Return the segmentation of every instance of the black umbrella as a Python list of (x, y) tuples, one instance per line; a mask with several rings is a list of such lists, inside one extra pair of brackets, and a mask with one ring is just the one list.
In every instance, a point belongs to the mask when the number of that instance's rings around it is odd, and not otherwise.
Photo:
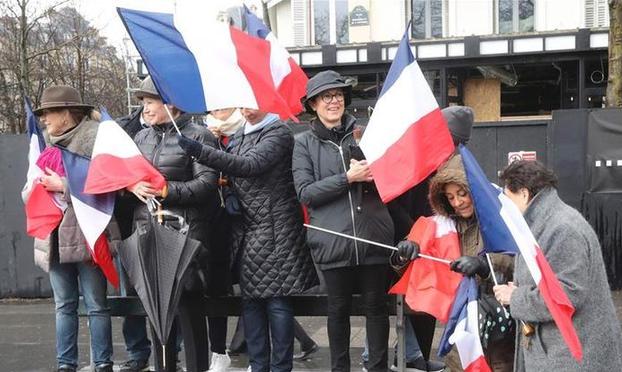
[(159, 216), (174, 216), (176, 221), (159, 223), (156, 217), (150, 218), (148, 223), (138, 225), (135, 232), (120, 245), (119, 256), (126, 271), (130, 282), (134, 287), (162, 345), (166, 345), (183, 289), (183, 285), (189, 265), (201, 246), (201, 243), (187, 236), (188, 226), (182, 217), (174, 215), (166, 211), (159, 211)]

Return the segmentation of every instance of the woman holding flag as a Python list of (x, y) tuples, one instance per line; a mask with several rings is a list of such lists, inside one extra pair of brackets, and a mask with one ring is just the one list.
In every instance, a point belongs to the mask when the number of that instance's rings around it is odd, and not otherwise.
[[(450, 158), (431, 179), (428, 197), (432, 208), (435, 214), (451, 218), (455, 223), (459, 238), (462, 256), (453, 261), (450, 266), (452, 270), (467, 276), (479, 276), (480, 295), (492, 295), (493, 280), (486, 258), (478, 255), (483, 249), (483, 240), (479, 229), (479, 225), (464, 168), (461, 155), (457, 154)], [(514, 355), (514, 340), (513, 335), (509, 334), (503, 340), (489, 343), (484, 350), (484, 354), (491, 369), (496, 372), (512, 372)], [(500, 254), (490, 254), (497, 279), (504, 282), (512, 278), (513, 266), (513, 258), (509, 256)], [(416, 258), (419, 248), (415, 242), (404, 241), (398, 245), (399, 255), (405, 258)], [(454, 349), (446, 358), (446, 364), (453, 371), (462, 371), (460, 360)]]
[(578, 336), (578, 347), (583, 349), (582, 360), (575, 359), (566, 345), (564, 330), (557, 326), (548, 308), (539, 285), (535, 281), (527, 265), (529, 257), (517, 256), (513, 283), (496, 286), (494, 290), (496, 297), (502, 304), (510, 306), (513, 317), (531, 325), (535, 331), (528, 336), (518, 331), (515, 371), (622, 371), (622, 334), (612, 299), (598, 239), (593, 229), (579, 213), (560, 199), (556, 191), (557, 180), (555, 175), (538, 162), (528, 161), (518, 161), (509, 165), (502, 173), (500, 178), (505, 185), (504, 192), (516, 205), (522, 213), (541, 250), (571, 303), (570, 315)]
[[(322, 71), (307, 82), (306, 110), (318, 117), (311, 122), (311, 130), (296, 138), (292, 165), (296, 189), (300, 202), (308, 207), (311, 224), (387, 244), (393, 244), (394, 226), (387, 208), (382, 202), (374, 185), (368, 165), (365, 161), (354, 137), (355, 118), (344, 111), (351, 100), (351, 86), (336, 71)], [(329, 235), (311, 229), (307, 233), (307, 241), (316, 264), (321, 269), (325, 279), (328, 298), (328, 317), (327, 321), (332, 371), (349, 371), (350, 311), (353, 294), (357, 288), (362, 295), (366, 311), (366, 332), (369, 348), (369, 360), (366, 366), (368, 371), (387, 371), (389, 322), (387, 305), (388, 265), (388, 250), (346, 239)]]
[[(56, 341), (58, 372), (74, 372), (78, 368), (78, 299), (81, 291), (87, 308), (93, 360), (96, 372), (112, 372), (112, 357), (111, 320), (106, 301), (107, 280), (99, 265), (93, 264), (92, 251), (87, 245), (83, 232), (79, 225), (71, 198), (65, 168), (61, 159), (61, 151), (57, 147), (82, 157), (90, 157), (99, 123), (99, 114), (93, 110), (93, 106), (83, 102), (78, 91), (70, 86), (52, 86), (44, 90), (41, 99), (41, 105), (34, 112), (45, 126), (47, 130), (47, 139), (52, 146), (42, 153), (37, 162), (40, 168), (45, 170), (45, 174), (38, 181), (47, 191), (56, 195), (59, 203), (66, 206), (58, 225), (46, 239), (35, 238), (35, 263), (49, 273), (56, 309)], [(115, 246), (121, 237), (114, 219), (104, 233), (111, 246)], [(31, 196), (23, 195), (25, 202)], [(110, 258), (110, 251), (105, 252)]]

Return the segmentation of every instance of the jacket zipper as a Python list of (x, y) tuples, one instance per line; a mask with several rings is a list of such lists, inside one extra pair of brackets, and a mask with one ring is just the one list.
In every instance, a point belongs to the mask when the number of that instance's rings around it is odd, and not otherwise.
[(165, 143), (165, 139), (166, 131), (163, 131), (160, 142), (157, 146), (154, 152), (152, 160), (153, 165), (157, 168), (158, 160), (159, 160), (159, 156)]
[[(348, 197), (350, 206), (351, 218), (353, 230), (353, 236), (358, 238), (356, 229), (354, 208), (350, 185), (348, 185)], [(331, 141), (320, 139), (323, 142), (327, 142), (337, 147), (342, 161), (342, 165), (345, 172), (347, 173), (347, 170), (342, 146), (344, 139), (353, 133), (351, 132), (345, 135), (341, 140), (339, 145), (338, 145)], [(356, 265), (360, 265), (359, 260), (358, 244), (357, 240), (354, 240), (355, 251)]]

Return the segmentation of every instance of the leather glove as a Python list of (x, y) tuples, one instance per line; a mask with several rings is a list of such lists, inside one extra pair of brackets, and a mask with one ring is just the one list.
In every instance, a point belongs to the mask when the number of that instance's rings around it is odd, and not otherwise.
[(199, 158), (201, 156), (202, 152), (203, 145), (199, 142), (182, 135), (177, 134), (179, 146), (183, 149), (186, 154), (195, 158)]
[(490, 271), (486, 259), (480, 256), (461, 256), (450, 264), (451, 270), (462, 274), (471, 277), (477, 274), (481, 277), (485, 278), (489, 275)]
[(402, 240), (397, 245), (398, 250), (397, 251), (399, 255), (402, 260), (413, 260), (418, 258), (419, 252), (419, 245), (413, 241), (407, 240)]

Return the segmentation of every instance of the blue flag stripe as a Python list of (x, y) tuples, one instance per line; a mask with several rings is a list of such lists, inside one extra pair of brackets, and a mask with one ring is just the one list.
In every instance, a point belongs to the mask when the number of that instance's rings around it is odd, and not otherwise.
[(246, 20), (246, 26), (247, 30), (246, 30), (249, 35), (265, 39), (270, 32), (271, 32), (259, 18), (249, 10), (245, 3), (243, 7), (244, 11), (244, 15)]
[(26, 117), (27, 127), (30, 138), (33, 134), (37, 136), (38, 141), (41, 152), (45, 149), (45, 141), (40, 127), (39, 122), (36, 116), (33, 112), (31, 103), (28, 97), (24, 97), (24, 101)]
[(407, 27), (399, 46), (394, 59), (392, 63), (386, 79), (381, 92), (380, 97), (397, 81), (403, 70), (409, 65), (415, 61), (414, 57), (410, 48), (408, 34), (409, 36), (410, 24)]
[(113, 213), (115, 197), (115, 193), (109, 193), (93, 195), (84, 193), (83, 191), (90, 163), (89, 159), (69, 151), (60, 147), (70, 194), (86, 204), (106, 214), (110, 215)]
[(499, 199), (499, 194), (501, 191), (495, 188), (486, 177), (483, 171), (473, 156), (467, 148), (460, 144), (459, 148), (477, 217), (481, 234), (484, 241), (484, 251), (490, 253), (498, 253), (515, 254), (519, 251), (516, 243), (511, 233), (502, 218), (500, 213), (502, 205)]
[(118, 13), (144, 62), (164, 102), (173, 104), (185, 112), (198, 113), (206, 111), (206, 107), (201, 77), (195, 57), (186, 45), (182, 36), (174, 26), (174, 18), (172, 14), (159, 13), (117, 8)]
[(438, 356), (443, 357), (450, 352), (452, 346), (449, 342), (449, 337), (453, 334), (458, 323), (463, 319), (467, 317), (467, 306), (469, 302), (477, 299), (478, 293), (477, 283), (474, 278), (465, 276), (460, 283), (456, 295), (455, 299), (450, 312), (450, 316), (439, 343)]

